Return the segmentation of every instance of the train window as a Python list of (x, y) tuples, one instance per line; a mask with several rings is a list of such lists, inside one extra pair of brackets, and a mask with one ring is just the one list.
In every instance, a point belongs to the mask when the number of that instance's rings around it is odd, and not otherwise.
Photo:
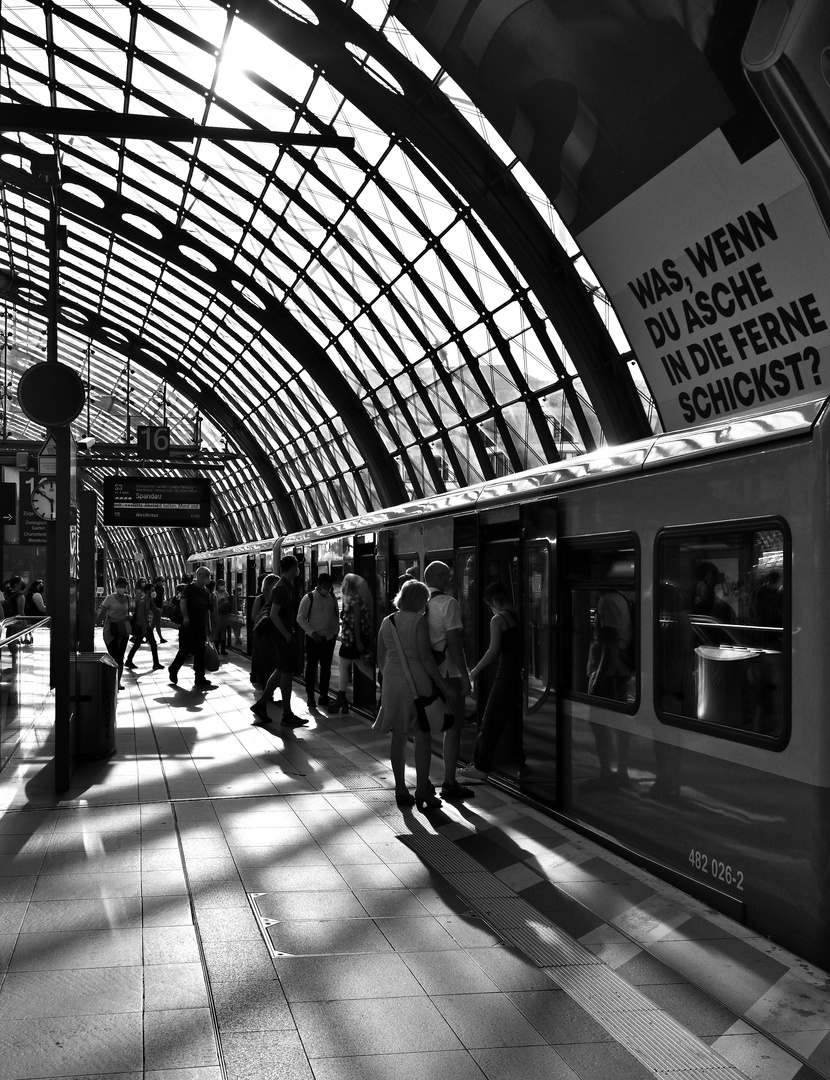
[(396, 583), (399, 588), (405, 578), (410, 577), (420, 581), (421, 573), (418, 555), (414, 553), (410, 554), (403, 554), (398, 554), (395, 563), (397, 569), (396, 574)]
[(789, 542), (779, 523), (672, 530), (658, 538), (656, 567), (658, 573), (655, 675), (655, 697), (661, 717), (686, 726), (701, 727), (719, 736), (766, 744), (785, 739), (788, 696), (785, 633), (788, 592)]
[(562, 645), (565, 656), (563, 667), (564, 691), (601, 698), (612, 707), (631, 709), (636, 704), (638, 692), (637, 656), (638, 629), (637, 550), (633, 537), (568, 544), (563, 553), (564, 607)]

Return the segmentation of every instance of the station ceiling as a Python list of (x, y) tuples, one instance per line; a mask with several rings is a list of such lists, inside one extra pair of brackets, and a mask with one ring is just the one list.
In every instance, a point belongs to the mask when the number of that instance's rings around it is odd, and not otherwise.
[[(190, 550), (221, 546), (361, 513), (649, 434), (657, 425), (653, 404), (599, 284), (541, 186), (470, 98), (395, 14), (396, 5), (373, 0), (240, 0), (236, 3), (4, 0), (0, 12), (0, 200), (0, 318), (4, 441), (43, 437), (16, 404), (19, 375), (47, 356), (50, 198), (56, 193), (60, 223), (57, 355), (88, 385), (87, 404), (73, 426), (75, 437), (112, 445), (134, 440), (136, 425), (169, 425), (174, 443), (212, 467), (214, 525), (186, 537)], [(72, 126), (70, 114), (54, 112), (52, 130), (41, 131), (30, 113), (13, 125), (12, 105), (83, 111), (95, 119)], [(93, 445), (83, 477), (96, 489), (113, 470)], [(194, 123), (194, 139), (180, 139), (176, 124)], [(50, 186), (49, 163), (57, 161), (57, 183)], [(154, 474), (152, 463), (128, 467)]]

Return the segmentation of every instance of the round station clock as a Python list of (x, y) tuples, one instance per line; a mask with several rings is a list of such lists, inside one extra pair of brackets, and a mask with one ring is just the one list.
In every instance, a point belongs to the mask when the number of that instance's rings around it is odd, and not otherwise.
[(56, 516), (56, 482), (54, 478), (44, 478), (32, 489), (31, 500), (32, 510), (37, 516), (46, 521), (54, 521)]

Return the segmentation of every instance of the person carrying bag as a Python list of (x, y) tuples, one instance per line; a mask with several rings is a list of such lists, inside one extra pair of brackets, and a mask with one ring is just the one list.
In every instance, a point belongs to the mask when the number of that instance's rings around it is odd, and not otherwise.
[[(373, 727), (376, 731), (391, 734), (390, 760), (395, 780), (396, 803), (401, 806), (415, 805), (422, 812), (440, 807), (443, 803), (435, 795), (429, 776), (431, 756), (431, 733), (425, 705), (442, 695), (449, 709), (454, 705), (452, 690), (440, 673), (431, 652), (428, 627), (424, 615), (429, 592), (422, 582), (406, 581), (394, 601), (397, 612), (383, 620), (378, 638), (378, 665), (382, 674), (381, 707)], [(414, 737), (415, 750), (416, 790), (414, 798), (408, 791), (405, 778), (407, 742), (411, 731)]]

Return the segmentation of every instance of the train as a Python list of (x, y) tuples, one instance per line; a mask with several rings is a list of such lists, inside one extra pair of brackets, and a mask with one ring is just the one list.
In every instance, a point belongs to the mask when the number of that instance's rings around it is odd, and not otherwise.
[[(465, 654), (471, 667), (487, 648), (489, 617), (481, 596), (487, 583), (502, 581), (520, 610), (525, 639), (521, 696), (507, 722), (490, 779), (746, 926), (813, 963), (830, 968), (828, 831), (830, 827), (830, 561), (826, 556), (830, 526), (830, 420), (827, 399), (819, 398), (796, 406), (730, 418), (693, 430), (662, 434), (360, 516), (247, 545), (245, 552), (198, 552), (191, 559), (223, 572), (238, 557), (256, 577), (289, 552), (301, 561), (298, 596), (325, 570), (338, 582), (351, 571), (365, 578), (373, 595), (375, 626), (390, 611), (403, 572), (440, 560), (449, 564), (464, 619)], [(589, 693), (589, 672), (601, 627), (603, 596), (623, 597), (630, 615), (631, 656), (612, 685)], [(461, 758), (469, 762), (487, 686), (468, 699)], [(357, 671), (350, 689), (352, 708), (371, 716), (376, 704), (376, 685)]]

